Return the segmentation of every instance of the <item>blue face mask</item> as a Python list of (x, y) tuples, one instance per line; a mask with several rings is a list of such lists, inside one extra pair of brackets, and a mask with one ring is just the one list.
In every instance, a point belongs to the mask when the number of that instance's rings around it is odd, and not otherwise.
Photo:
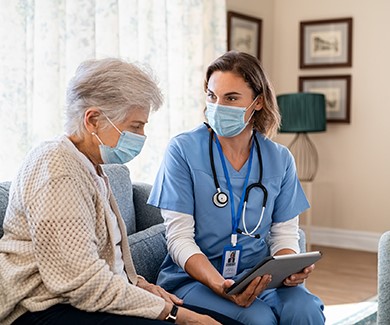
[(121, 131), (106, 117), (108, 120), (120, 134), (121, 134), (116, 146), (114, 148), (104, 145), (100, 138), (95, 133), (91, 133), (96, 136), (98, 140), (101, 144), (99, 146), (101, 157), (105, 165), (106, 164), (122, 164), (126, 163), (130, 161), (140, 153), (144, 145), (147, 136), (137, 134), (127, 131)]
[(241, 133), (245, 128), (247, 126), (255, 111), (253, 111), (247, 122), (245, 122), (245, 115), (246, 111), (250, 108), (257, 99), (257, 96), (252, 103), (246, 108), (244, 107), (228, 106), (212, 103), (207, 102), (206, 104), (207, 108), (205, 114), (206, 117), (210, 126), (218, 136), (229, 137), (233, 137)]

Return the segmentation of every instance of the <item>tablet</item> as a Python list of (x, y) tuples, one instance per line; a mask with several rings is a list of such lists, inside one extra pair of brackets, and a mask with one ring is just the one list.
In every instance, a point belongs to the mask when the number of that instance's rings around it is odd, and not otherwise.
[(230, 287), (226, 291), (227, 294), (232, 295), (242, 292), (252, 280), (258, 276), (262, 276), (269, 273), (272, 277), (272, 280), (267, 287), (269, 289), (283, 286), (283, 281), (292, 274), (301, 272), (304, 268), (313, 264), (322, 257), (322, 253), (318, 251), (317, 251), (303, 253), (273, 256), (268, 257), (259, 263), (241, 277)]

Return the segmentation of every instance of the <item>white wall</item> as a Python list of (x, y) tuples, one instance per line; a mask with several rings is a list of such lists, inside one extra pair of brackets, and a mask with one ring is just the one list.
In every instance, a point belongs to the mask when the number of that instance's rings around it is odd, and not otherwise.
[[(251, 13), (263, 21), (266, 42), (263, 43), (264, 66), (273, 81), (277, 93), (298, 92), (298, 76), (348, 74), (352, 75), (351, 124), (328, 124), (327, 133), (309, 134), (318, 149), (320, 160), (319, 170), (313, 185), (312, 212), (314, 226), (324, 229), (362, 235), (379, 234), (390, 229), (390, 66), (390, 44), (387, 33), (390, 29), (390, 1), (386, 0), (367, 1), (363, 0), (330, 0), (324, 1), (302, 0), (271, 0), (257, 1), (251, 0), (231, 1), (227, 0), (227, 9), (245, 13)], [(330, 19), (344, 17), (353, 17), (353, 64), (352, 68), (314, 69), (299, 69), (299, 22), (305, 20)], [(279, 135), (276, 140), (286, 145), (292, 140), (292, 135)]]

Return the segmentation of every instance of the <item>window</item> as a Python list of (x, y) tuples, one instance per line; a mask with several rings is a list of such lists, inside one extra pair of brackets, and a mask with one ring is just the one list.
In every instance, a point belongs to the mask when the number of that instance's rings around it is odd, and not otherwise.
[(168, 140), (179, 132), (192, 128), (203, 120), (204, 97), (202, 84), (207, 64), (226, 50), (226, 9), (224, 0), (172, 0), (168, 1), (154, 0), (107, 0), (103, 1), (89, 0), (43, 0), (39, 1), (21, 0), (2, 3), (0, 26), (1, 41), (0, 46), (0, 159), (1, 163), (0, 176), (2, 180), (12, 179), (28, 150), (41, 141), (63, 133), (63, 113), (66, 85), (79, 63), (86, 59), (113, 56), (148, 64), (160, 82), (166, 102), (159, 112), (151, 114), (147, 134), (148, 138), (142, 154), (129, 164), (133, 179), (152, 182), (161, 160)]

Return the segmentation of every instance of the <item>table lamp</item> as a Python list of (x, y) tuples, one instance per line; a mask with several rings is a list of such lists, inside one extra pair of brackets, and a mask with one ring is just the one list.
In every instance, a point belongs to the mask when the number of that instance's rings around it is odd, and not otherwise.
[(301, 181), (313, 181), (315, 177), (318, 167), (318, 153), (313, 143), (308, 136), (307, 132), (319, 132), (326, 131), (326, 103), (324, 94), (314, 93), (291, 93), (289, 94), (282, 94), (277, 96), (277, 100), (281, 116), (281, 126), (279, 132), (284, 133), (296, 133), (296, 135), (288, 147), (294, 156), (296, 163), (298, 176)]

